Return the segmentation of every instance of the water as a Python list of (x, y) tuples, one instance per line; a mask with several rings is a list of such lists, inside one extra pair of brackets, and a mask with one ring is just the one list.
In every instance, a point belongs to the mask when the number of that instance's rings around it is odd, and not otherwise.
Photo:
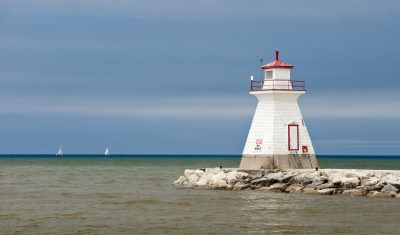
[[(249, 191), (199, 190), (176, 187), (172, 183), (187, 168), (212, 167), (222, 165), (226, 167), (237, 167), (241, 159), (232, 157), (214, 158), (177, 156), (173, 157), (123, 157), (113, 158), (95, 157), (64, 157), (60, 158), (40, 157), (4, 157), (0, 158), (0, 234), (258, 234), (263, 233), (306, 234), (398, 234), (398, 225), (400, 221), (400, 201), (396, 199), (376, 199), (364, 197), (326, 196)], [(319, 159), (321, 166), (327, 168), (400, 169), (400, 158), (349, 158), (326, 157)]]

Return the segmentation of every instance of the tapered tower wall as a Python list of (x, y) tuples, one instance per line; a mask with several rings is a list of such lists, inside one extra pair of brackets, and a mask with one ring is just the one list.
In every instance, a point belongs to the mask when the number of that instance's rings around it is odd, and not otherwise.
[[(249, 133), (246, 142), (241, 163), (239, 168), (254, 169), (258, 169), (263, 168), (267, 169), (304, 168), (313, 168), (318, 167), (313, 146), (310, 138), (297, 101), (300, 95), (304, 94), (304, 91), (260, 91), (251, 93), (257, 97), (258, 102)], [(299, 150), (289, 150), (289, 125), (294, 125), (298, 126), (298, 134)], [(303, 146), (306, 146), (307, 152), (303, 153)]]

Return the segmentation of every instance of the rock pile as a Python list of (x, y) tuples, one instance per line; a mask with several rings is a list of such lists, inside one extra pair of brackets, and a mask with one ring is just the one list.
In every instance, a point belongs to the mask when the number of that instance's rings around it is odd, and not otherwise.
[(278, 192), (293, 193), (300, 192), (308, 194), (317, 194), (324, 195), (339, 194), (353, 196), (388, 197), (393, 197), (400, 198), (400, 171), (390, 170), (367, 170), (333, 169), (325, 169), (317, 171), (308, 169), (270, 170), (254, 170), (232, 169), (208, 168), (207, 169), (185, 170), (184, 175), (174, 182), (177, 185), (183, 185), (187, 187), (235, 190), (242, 190), (247, 189), (254, 190)]

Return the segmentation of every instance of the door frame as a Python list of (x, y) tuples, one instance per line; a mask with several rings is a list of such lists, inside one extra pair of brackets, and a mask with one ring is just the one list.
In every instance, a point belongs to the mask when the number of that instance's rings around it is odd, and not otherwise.
[[(299, 125), (297, 124), (289, 124), (288, 127), (288, 148), (289, 152), (291, 150), (299, 150), (300, 145), (299, 141), (300, 143), (299, 136)], [(290, 139), (291, 133), (291, 127), (296, 127), (297, 129), (297, 144), (296, 148), (291, 148), (291, 137)]]

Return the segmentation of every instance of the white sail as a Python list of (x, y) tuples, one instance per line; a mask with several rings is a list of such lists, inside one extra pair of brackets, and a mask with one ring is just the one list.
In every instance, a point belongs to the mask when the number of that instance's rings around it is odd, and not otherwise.
[(110, 155), (109, 147), (108, 149), (107, 147), (104, 154), (106, 155)]
[(56, 155), (60, 155), (59, 156), (63, 155), (63, 153), (62, 146), (60, 146), (59, 150)]

